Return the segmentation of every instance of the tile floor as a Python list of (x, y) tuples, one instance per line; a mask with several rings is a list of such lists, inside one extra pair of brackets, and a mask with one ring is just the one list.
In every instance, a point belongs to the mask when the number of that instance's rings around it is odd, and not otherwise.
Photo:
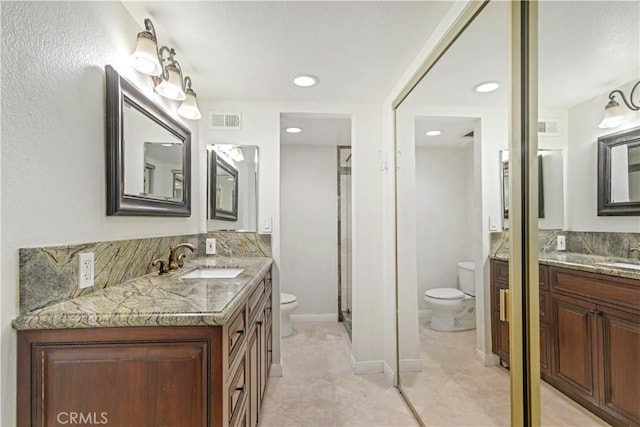
[[(387, 385), (385, 374), (353, 375), (350, 368), (350, 344), (343, 326), (338, 323), (294, 323), (294, 334), (282, 340), (284, 377), (271, 377), (266, 391), (261, 426), (412, 426), (418, 425), (397, 390)], [(421, 327), (421, 347), (424, 369), (421, 373), (405, 372), (402, 377), (405, 390), (427, 426), (509, 426), (509, 373), (502, 367), (484, 367), (474, 353), (475, 331), (445, 333), (432, 331), (424, 321)], [(542, 426), (601, 426), (606, 424), (546, 384), (542, 390)]]
[(351, 371), (350, 364), (351, 344), (341, 323), (294, 323), (294, 334), (282, 340), (282, 352), (284, 372), (282, 377), (270, 377), (265, 396), (261, 426), (414, 426), (418, 425), (406, 404), (396, 389), (388, 385), (384, 374), (354, 375)]
[[(475, 353), (475, 330), (456, 332), (440, 332), (431, 330), (427, 322), (421, 321), (420, 335), (423, 372), (401, 372), (403, 388), (426, 425), (431, 426), (506, 426), (510, 425), (509, 412), (509, 371), (499, 366), (485, 367)], [(542, 425), (551, 427), (568, 426), (606, 426), (607, 424), (550, 386), (543, 382), (541, 392), (541, 411)]]

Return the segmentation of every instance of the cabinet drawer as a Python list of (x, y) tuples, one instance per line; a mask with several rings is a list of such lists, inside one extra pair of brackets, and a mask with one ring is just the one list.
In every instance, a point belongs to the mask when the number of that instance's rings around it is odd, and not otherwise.
[(590, 299), (609, 304), (614, 304), (629, 309), (637, 313), (640, 306), (640, 281), (631, 279), (573, 270), (562, 268), (558, 268), (551, 266), (549, 270), (549, 280), (552, 291), (577, 297)]
[(497, 283), (500, 282), (508, 285), (509, 279), (509, 263), (505, 261), (498, 260), (494, 260), (491, 264), (492, 268), (491, 273), (493, 281)]
[(539, 288), (542, 290), (548, 290), (549, 288), (549, 267), (546, 265), (539, 265)]
[(246, 311), (244, 306), (235, 316), (229, 325), (227, 337), (228, 353), (229, 367), (233, 364), (237, 355), (241, 348), (245, 338), (247, 329), (246, 328)]
[(228, 390), (228, 403), (229, 425), (239, 425), (238, 422), (242, 415), (243, 406), (247, 393), (246, 356), (243, 356), (241, 362), (232, 376), (233, 380), (229, 383)]
[(265, 280), (262, 280), (251, 293), (248, 299), (248, 308), (249, 312), (248, 314), (250, 321), (255, 316), (258, 310), (260, 302), (264, 294), (265, 288)]

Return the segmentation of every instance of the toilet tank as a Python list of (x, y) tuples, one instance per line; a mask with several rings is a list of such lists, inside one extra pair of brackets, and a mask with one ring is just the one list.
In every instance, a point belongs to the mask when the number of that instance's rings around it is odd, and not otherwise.
[(475, 296), (475, 282), (474, 278), (475, 266), (473, 262), (458, 262), (458, 286), (461, 291), (468, 295)]

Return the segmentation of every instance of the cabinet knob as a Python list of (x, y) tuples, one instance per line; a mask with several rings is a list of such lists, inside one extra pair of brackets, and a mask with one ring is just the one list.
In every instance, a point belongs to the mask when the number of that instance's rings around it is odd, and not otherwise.
[(244, 329), (241, 329), (237, 331), (236, 330), (235, 334), (242, 335), (246, 332), (245, 331)]
[(237, 391), (244, 392), (245, 390), (245, 385), (241, 385), (243, 386), (238, 387), (237, 386), (235, 390)]
[(256, 320), (256, 324), (258, 325), (262, 325), (263, 324), (263, 320)]
[(602, 317), (603, 313), (601, 311), (595, 310), (591, 310), (590, 313), (591, 315), (599, 317)]

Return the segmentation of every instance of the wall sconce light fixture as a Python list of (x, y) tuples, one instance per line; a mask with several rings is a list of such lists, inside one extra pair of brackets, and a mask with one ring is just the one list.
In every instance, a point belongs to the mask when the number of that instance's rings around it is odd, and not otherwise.
[(183, 72), (181, 66), (175, 59), (176, 51), (166, 46), (158, 47), (155, 29), (150, 19), (144, 19), (145, 31), (138, 33), (136, 48), (131, 57), (133, 67), (141, 73), (151, 76), (156, 92), (166, 98), (182, 102), (177, 111), (180, 116), (192, 120), (197, 120), (202, 117), (197, 104), (196, 94), (191, 87), (192, 82), (189, 76), (183, 77)]
[(633, 101), (634, 92), (640, 87), (640, 81), (638, 81), (632, 88), (629, 95), (629, 99), (628, 102), (623, 92), (617, 89), (610, 92), (609, 97), (609, 101), (605, 107), (605, 112), (604, 117), (598, 128), (615, 128), (624, 122), (624, 114), (620, 105), (615, 99), (615, 95), (619, 94), (625, 104), (630, 110), (635, 111), (640, 110), (640, 106)]

